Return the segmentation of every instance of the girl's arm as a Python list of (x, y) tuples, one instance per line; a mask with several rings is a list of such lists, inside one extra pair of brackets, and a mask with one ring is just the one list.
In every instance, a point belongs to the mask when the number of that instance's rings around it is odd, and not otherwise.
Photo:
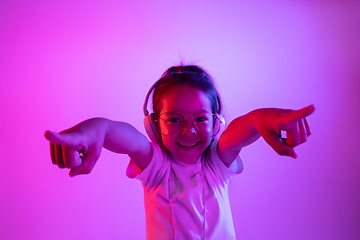
[(94, 118), (85, 121), (65, 131), (58, 133), (47, 131), (44, 136), (50, 141), (50, 149), (52, 162), (62, 168), (71, 168), (70, 176), (75, 176), (79, 174), (85, 174), (90, 173), (100, 155), (102, 148), (103, 147), (113, 152), (130, 155), (129, 156), (139, 168), (144, 169), (149, 163), (152, 157), (152, 149), (149, 140), (141, 133), (130, 124), (123, 122), (117, 122), (102, 118)]
[[(306, 119), (315, 109), (313, 105), (311, 105), (300, 110), (295, 111), (289, 110), (268, 108), (266, 109), (258, 109), (238, 118), (234, 119), (220, 137), (217, 148), (219, 156), (226, 166), (230, 166), (243, 147), (252, 143), (262, 136), (267, 143), (279, 154), (289, 156), (295, 158), (297, 157), (293, 148), (298, 145), (305, 142), (307, 137), (311, 134), (309, 125)], [(280, 140), (282, 130), (287, 132), (287, 137), (285, 141)]]

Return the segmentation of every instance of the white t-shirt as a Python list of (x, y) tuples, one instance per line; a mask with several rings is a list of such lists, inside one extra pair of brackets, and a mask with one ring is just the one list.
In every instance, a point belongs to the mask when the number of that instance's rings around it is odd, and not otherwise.
[(145, 207), (146, 217), (146, 234), (148, 240), (157, 239), (236, 239), (229, 201), (228, 190), (228, 183), (230, 178), (234, 175), (240, 173), (243, 169), (243, 164), (239, 155), (228, 169), (219, 158), (216, 151), (217, 141), (214, 141), (209, 148), (209, 153), (207, 158), (200, 156), (198, 160), (191, 164), (186, 164), (171, 156), (166, 149), (161, 148), (158, 144), (152, 142), (153, 154), (153, 158), (147, 167), (142, 171), (130, 160), (127, 170), (127, 177), (134, 178), (141, 180), (144, 190)]

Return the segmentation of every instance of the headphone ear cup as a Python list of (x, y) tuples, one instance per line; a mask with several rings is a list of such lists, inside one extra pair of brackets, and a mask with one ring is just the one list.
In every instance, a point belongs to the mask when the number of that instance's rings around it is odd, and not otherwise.
[(157, 125), (155, 121), (155, 115), (156, 114), (152, 113), (149, 115), (145, 116), (144, 121), (144, 123), (145, 129), (151, 141), (155, 142), (160, 143), (162, 142), (161, 135), (157, 128)]

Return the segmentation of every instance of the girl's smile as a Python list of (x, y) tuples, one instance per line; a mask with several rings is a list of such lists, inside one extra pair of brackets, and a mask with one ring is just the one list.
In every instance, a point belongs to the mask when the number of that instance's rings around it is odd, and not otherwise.
[[(194, 163), (210, 144), (212, 137), (200, 133), (195, 127), (191, 118), (185, 120), (185, 122), (181, 129), (177, 132), (171, 135), (162, 135), (162, 139), (165, 146), (179, 161), (186, 163)], [(162, 109), (160, 114), (167, 112), (180, 112), (192, 114), (203, 112), (211, 112), (211, 104), (208, 95), (202, 91), (185, 85), (175, 85), (168, 90), (162, 99)], [(160, 128), (165, 127), (161, 121), (158, 123)]]

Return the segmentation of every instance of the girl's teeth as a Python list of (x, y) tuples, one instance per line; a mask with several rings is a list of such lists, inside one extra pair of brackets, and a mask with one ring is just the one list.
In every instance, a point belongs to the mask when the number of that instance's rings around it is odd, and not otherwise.
[(186, 147), (192, 147), (196, 145), (197, 145), (197, 143), (191, 144), (182, 144), (180, 143), (181, 146)]

